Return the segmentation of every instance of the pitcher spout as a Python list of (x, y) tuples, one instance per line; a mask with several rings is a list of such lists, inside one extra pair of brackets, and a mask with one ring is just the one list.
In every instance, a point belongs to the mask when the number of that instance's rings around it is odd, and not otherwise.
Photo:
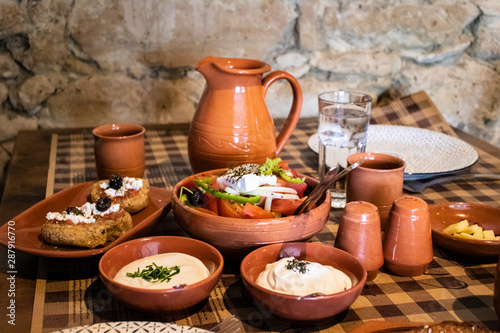
[(195, 68), (195, 70), (199, 72), (205, 76), (205, 78), (215, 61), (216, 58), (212, 56), (208, 56), (199, 61), (198, 62)]
[(203, 74), (206, 79), (210, 72), (210, 71), (217, 70), (224, 73), (233, 74), (247, 74), (251, 75), (258, 74), (262, 74), (267, 72), (271, 70), (271, 66), (264, 62), (256, 60), (245, 59), (237, 58), (226, 58), (209, 56), (197, 62), (196, 70)]

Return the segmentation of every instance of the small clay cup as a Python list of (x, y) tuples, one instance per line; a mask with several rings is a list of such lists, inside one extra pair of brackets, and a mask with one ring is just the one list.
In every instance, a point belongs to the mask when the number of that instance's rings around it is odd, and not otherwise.
[(383, 266), (384, 260), (382, 248), (382, 238), (380, 224), (380, 218), (377, 207), (371, 203), (360, 201), (348, 202), (343, 210), (339, 223), (339, 227), (335, 241), (335, 247), (343, 250), (349, 253), (358, 259), (358, 260), (367, 271), (367, 281), (371, 281), (377, 276), (379, 268)]
[(426, 202), (419, 198), (411, 196), (406, 196), (396, 199), (390, 212), (389, 221), (383, 238), (384, 267), (392, 274), (403, 276), (418, 276), (425, 273), (429, 264), (433, 259), (433, 248), (429, 208)]
[(130, 177), (143, 178), (145, 169), (145, 153), (144, 140), (145, 128), (139, 125), (127, 123), (121, 123), (117, 124), (107, 124), (96, 127), (92, 132), (94, 136), (94, 148), (95, 152), (96, 168), (98, 179), (106, 179), (114, 174), (118, 174), (123, 177), (127, 176)]
[(406, 166), (405, 161), (395, 156), (378, 153), (359, 153), (348, 156), (347, 160), (349, 166), (363, 159), (363, 164), (359, 166), (346, 175), (346, 201), (365, 201), (374, 204), (379, 210), (381, 225), (381, 229), (385, 231), (390, 209), (394, 200), (402, 196), (403, 186), (404, 170)]

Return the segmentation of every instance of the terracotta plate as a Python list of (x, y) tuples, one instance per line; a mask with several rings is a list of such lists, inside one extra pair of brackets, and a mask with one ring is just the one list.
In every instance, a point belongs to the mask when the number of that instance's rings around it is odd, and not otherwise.
[(464, 219), (468, 219), (469, 223), (476, 223), (485, 229), (489, 229), (494, 231), (495, 235), (500, 235), (500, 207), (496, 207), (479, 203), (447, 202), (429, 206), (431, 218), (433, 242), (438, 245), (450, 251), (469, 256), (478, 256), (485, 257), (496, 256), (500, 253), (499, 241), (474, 240), (461, 238), (445, 234), (442, 232), (448, 225), (459, 222)]
[(15, 249), (21, 251), (35, 255), (50, 257), (63, 257), (70, 258), (87, 257), (104, 253), (113, 247), (133, 237), (144, 236), (153, 228), (158, 221), (161, 215), (169, 212), (171, 207), (170, 202), (171, 196), (170, 191), (163, 189), (154, 187), (150, 187), (150, 201), (148, 206), (144, 210), (132, 215), (133, 223), (133, 228), (114, 241), (106, 243), (103, 247), (99, 247), (94, 249), (84, 249), (73, 247), (56, 246), (44, 243), (40, 238), (41, 227), (46, 220), (45, 217), (48, 212), (58, 212), (62, 211), (69, 206), (79, 206), (85, 203), (90, 193), (90, 189), (94, 181), (82, 183), (61, 191), (38, 203), (14, 218), (0, 227), (0, 244), (8, 246), (9, 237), (15, 236)]

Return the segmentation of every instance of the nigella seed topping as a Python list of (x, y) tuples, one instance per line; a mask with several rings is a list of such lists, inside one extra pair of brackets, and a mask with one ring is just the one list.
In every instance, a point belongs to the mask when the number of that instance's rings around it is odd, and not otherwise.
[(292, 260), (287, 260), (287, 263), (286, 268), (295, 272), (299, 271), (297, 272), (304, 274), (308, 271), (307, 265), (310, 263), (301, 259), (300, 261), (295, 258)]
[(78, 215), (82, 215), (82, 216), (84, 215), (82, 211), (79, 208), (70, 206), (65, 209), (65, 212), (68, 214)]

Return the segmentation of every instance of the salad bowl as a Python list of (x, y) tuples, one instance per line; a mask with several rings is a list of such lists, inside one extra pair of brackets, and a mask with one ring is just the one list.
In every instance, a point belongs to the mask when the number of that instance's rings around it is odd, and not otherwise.
[[(261, 246), (276, 243), (308, 240), (320, 232), (328, 221), (331, 199), (329, 191), (318, 201), (316, 207), (306, 213), (281, 217), (249, 219), (220, 216), (204, 210), (191, 207), (181, 201), (179, 195), (182, 187), (191, 187), (194, 180), (201, 179), (208, 177), (221, 175), (228, 169), (217, 169), (196, 174), (182, 180), (174, 186), (172, 193), (172, 209), (176, 220), (181, 229), (194, 238), (204, 241), (212, 245), (225, 254), (240, 256), (248, 253)], [(300, 174), (299, 177), (304, 177), (309, 191), (317, 185), (319, 181)]]

